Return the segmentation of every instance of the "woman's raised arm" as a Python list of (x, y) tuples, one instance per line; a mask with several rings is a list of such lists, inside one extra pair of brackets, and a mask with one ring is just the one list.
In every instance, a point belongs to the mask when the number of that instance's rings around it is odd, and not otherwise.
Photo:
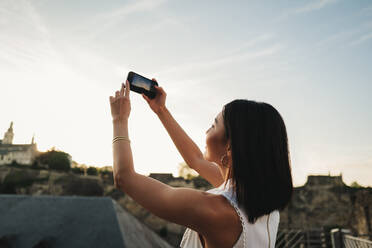
[[(143, 96), (150, 106), (150, 107), (157, 115), (166, 129), (172, 140), (175, 145), (188, 166), (196, 171), (204, 178), (215, 187), (220, 186), (224, 181), (219, 169), (217, 165), (212, 162), (205, 160), (201, 151), (198, 147), (182, 128), (176, 121), (171, 114), (165, 105), (166, 92), (160, 87), (156, 87), (157, 91), (158, 91), (156, 96), (154, 99), (150, 99), (144, 95)], [(152, 80), (156, 81), (154, 78)]]
[(182, 128), (176, 121), (166, 107), (162, 111), (157, 114), (159, 118), (163, 124), (175, 145), (189, 167), (195, 170), (204, 178), (215, 187), (220, 186), (223, 182), (223, 178), (217, 165), (212, 162), (205, 160), (202, 153), (198, 147)]

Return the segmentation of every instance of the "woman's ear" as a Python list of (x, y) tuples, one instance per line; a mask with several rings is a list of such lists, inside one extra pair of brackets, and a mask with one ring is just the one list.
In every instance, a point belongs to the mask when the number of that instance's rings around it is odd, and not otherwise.
[(230, 151), (231, 153), (231, 146), (229, 142), (227, 146), (227, 151)]

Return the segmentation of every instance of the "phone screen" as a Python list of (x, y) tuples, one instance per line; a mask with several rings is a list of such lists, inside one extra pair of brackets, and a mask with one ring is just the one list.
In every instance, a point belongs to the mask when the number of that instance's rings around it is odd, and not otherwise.
[(143, 93), (150, 98), (154, 98), (156, 95), (156, 90), (154, 86), (159, 84), (154, 81), (153, 81), (134, 72), (130, 71), (128, 75), (127, 81), (128, 80), (130, 84), (130, 89), (136, 92), (141, 94)]

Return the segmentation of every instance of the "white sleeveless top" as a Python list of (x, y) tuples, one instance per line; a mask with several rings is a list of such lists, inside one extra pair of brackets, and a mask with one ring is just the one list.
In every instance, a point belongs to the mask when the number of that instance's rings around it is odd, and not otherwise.
[[(224, 182), (217, 188), (210, 189), (207, 192), (215, 194), (219, 194), (223, 195), (227, 199), (237, 212), (240, 218), (242, 225), (243, 229), (241, 234), (239, 238), (235, 244), (234, 244), (233, 248), (245, 248), (252, 247), (267, 248), (275, 248), (275, 244), (277, 232), (279, 224), (280, 216), (278, 209), (273, 211), (268, 215), (262, 216), (256, 220), (255, 224), (248, 223), (248, 219), (244, 209), (239, 207), (236, 199), (236, 195), (231, 185), (231, 179), (229, 179), (224, 189)], [(197, 232), (187, 227), (182, 238), (180, 245), (181, 248), (203, 248), (202, 244), (200, 240)], [(269, 246), (269, 235), (270, 237), (270, 247)]]

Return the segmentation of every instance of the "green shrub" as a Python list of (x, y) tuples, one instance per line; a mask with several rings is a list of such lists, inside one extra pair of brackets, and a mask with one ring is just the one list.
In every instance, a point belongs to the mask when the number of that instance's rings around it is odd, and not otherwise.
[(104, 191), (102, 186), (99, 184), (98, 180), (87, 178), (81, 178), (74, 175), (65, 175), (60, 177), (53, 183), (58, 184), (62, 185), (63, 191), (63, 195), (71, 195), (92, 196), (102, 196)]
[(61, 151), (51, 150), (50, 151), (44, 152), (40, 154), (36, 158), (37, 162), (41, 164), (48, 165), (48, 168), (53, 170), (64, 171), (69, 171), (71, 168), (71, 163), (69, 159), (69, 154), (66, 153)]
[(13, 170), (8, 174), (6, 175), (0, 189), (1, 193), (8, 194), (16, 194), (16, 188), (21, 187), (27, 187), (31, 185), (34, 181), (34, 177), (25, 171), (21, 170)]
[(101, 176), (110, 175), (113, 173), (113, 172), (106, 169), (99, 169), (99, 173)]
[(87, 174), (90, 175), (98, 175), (98, 171), (96, 167), (89, 167), (87, 170)]
[(11, 162), (10, 166), (16, 167), (20, 165), (15, 161), (17, 160), (12, 160), (12, 164)]
[(73, 173), (83, 175), (84, 173), (84, 168), (78, 167), (73, 167), (75, 168), (71, 168), (71, 170)]
[(12, 160), (12, 161), (11, 163), (6, 165), (6, 166), (10, 167), (21, 168), (30, 168), (30, 167), (29, 165), (19, 164), (16, 160)]

